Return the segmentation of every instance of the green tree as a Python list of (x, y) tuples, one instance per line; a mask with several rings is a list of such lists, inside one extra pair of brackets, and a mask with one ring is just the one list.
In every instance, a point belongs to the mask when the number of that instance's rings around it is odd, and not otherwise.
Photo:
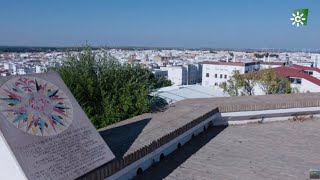
[(277, 74), (274, 70), (270, 69), (267, 69), (259, 71), (241, 75), (239, 71), (235, 70), (232, 75), (230, 79), (226, 82), (220, 84), (220, 86), (223, 90), (224, 92), (229, 94), (231, 96), (247, 95), (249, 96), (254, 95), (254, 90), (256, 85), (260, 86), (260, 87), (265, 94), (281, 94), (296, 93), (300, 91), (296, 88), (291, 88), (290, 83), (287, 78), (285, 78)]
[(121, 65), (117, 60), (108, 58), (110, 59), (104, 59), (100, 61), (98, 66), (99, 70), (98, 78), (100, 83), (101, 92), (103, 99), (102, 103), (104, 108), (104, 116), (102, 121), (98, 124), (103, 127), (111, 123), (113, 123), (147, 112), (151, 110), (151, 102), (148, 96), (153, 89), (154, 85), (153, 78), (153, 74), (148, 70), (139, 65), (128, 65), (130, 64)]
[(153, 77), (155, 80), (155, 88), (159, 88), (163, 87), (172, 86), (172, 84), (171, 80), (167, 79), (166, 77), (162, 77), (158, 78)]
[(246, 95), (250, 96), (254, 95), (254, 88), (257, 84), (257, 80), (254, 73), (251, 73), (247, 74), (241, 75), (242, 81), (241, 79), (242, 83), (242, 95)]
[(274, 70), (270, 69), (266, 69), (259, 72), (259, 78), (258, 83), (265, 94), (288, 94), (293, 92), (293, 88), (292, 90), (289, 80), (288, 82), (288, 79), (278, 75)]
[(85, 47), (83, 51), (79, 56), (75, 56), (70, 54), (69, 55), (66, 61), (64, 61), (62, 65), (54, 68), (59, 73), (61, 77), (83, 109), (90, 118), (94, 118), (100, 114), (101, 114), (103, 110), (101, 102), (101, 96), (99, 82), (98, 77), (96, 71), (96, 62), (94, 58), (94, 55), (89, 47)]
[(226, 81), (228, 82), (224, 82), (219, 85), (223, 90), (223, 92), (229, 94), (231, 96), (239, 96), (241, 93), (241, 89), (243, 88), (245, 81), (244, 83), (244, 78), (243, 78), (238, 70), (234, 70), (233, 73), (233, 75)]
[[(97, 58), (92, 51), (90, 47), (85, 47), (83, 51), (78, 55), (69, 55), (68, 57), (61, 65), (52, 69), (58, 72), (83, 109), (96, 127), (97, 128), (101, 128), (113, 123), (147, 112), (151, 111), (153, 98), (150, 98), (149, 94), (153, 91), (158, 81), (150, 71), (139, 65), (121, 64), (113, 57), (107, 54), (101, 57)], [(158, 85), (161, 86), (168, 85), (169, 82), (162, 80), (161, 79)]]

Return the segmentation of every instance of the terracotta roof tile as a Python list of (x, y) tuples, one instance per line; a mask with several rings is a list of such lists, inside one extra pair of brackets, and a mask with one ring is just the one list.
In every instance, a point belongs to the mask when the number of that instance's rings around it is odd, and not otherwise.
[(293, 77), (302, 78), (307, 80), (319, 86), (320, 86), (320, 80), (304, 72), (304, 69), (302, 69), (299, 67), (294, 65), (294, 67), (283, 66), (275, 68), (272, 69), (278, 74), (285, 77)]

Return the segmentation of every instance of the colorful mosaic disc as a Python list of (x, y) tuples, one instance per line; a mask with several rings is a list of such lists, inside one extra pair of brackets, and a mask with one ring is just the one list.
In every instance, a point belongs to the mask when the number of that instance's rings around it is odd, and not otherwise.
[(47, 136), (56, 135), (62, 132), (68, 128), (72, 122), (73, 112), (72, 104), (66, 95), (58, 87), (51, 83), (42, 79), (33, 77), (24, 76), (22, 77), (17, 77), (9, 80), (0, 87), (0, 108), (1, 112), (6, 119), (17, 128), (29, 134), (40, 136)]

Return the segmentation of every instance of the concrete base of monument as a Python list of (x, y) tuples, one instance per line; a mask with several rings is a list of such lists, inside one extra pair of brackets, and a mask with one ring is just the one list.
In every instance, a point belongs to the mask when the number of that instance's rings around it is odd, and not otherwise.
[(0, 179), (3, 180), (27, 180), (27, 179), (19, 165), (4, 139), (1, 132), (0, 133), (0, 175)]

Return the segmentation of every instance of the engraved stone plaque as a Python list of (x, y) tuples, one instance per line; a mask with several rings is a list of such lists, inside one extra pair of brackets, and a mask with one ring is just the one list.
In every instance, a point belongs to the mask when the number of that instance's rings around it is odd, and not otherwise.
[(1, 138), (5, 140), (16, 161), (26, 178), (32, 180), (63, 180), (74, 179), (114, 159), (114, 155), (98, 133), (71, 93), (63, 82), (58, 74), (51, 72), (52, 73), (18, 76), (0, 77), (0, 132)]

